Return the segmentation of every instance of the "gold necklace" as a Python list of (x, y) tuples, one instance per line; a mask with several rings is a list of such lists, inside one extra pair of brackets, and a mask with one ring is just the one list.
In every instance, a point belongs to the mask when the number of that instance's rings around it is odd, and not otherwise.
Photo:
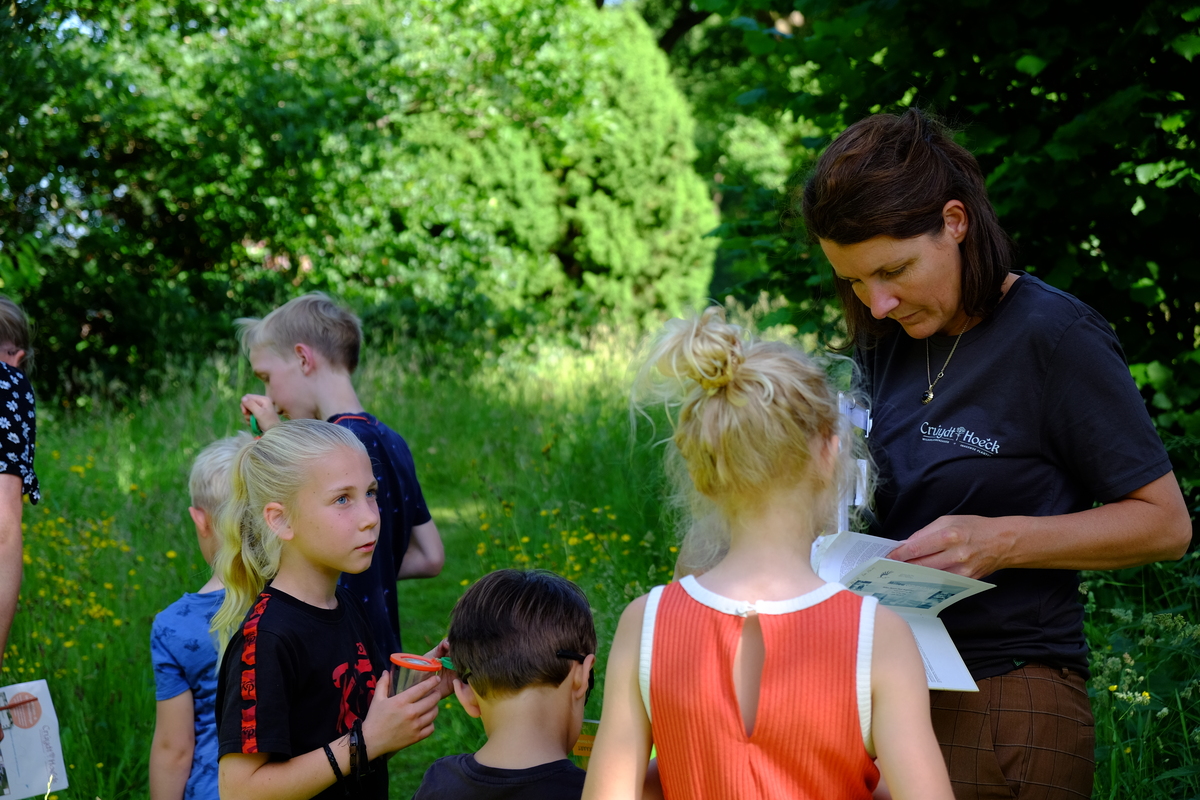
[(937, 383), (944, 375), (946, 369), (969, 323), (970, 319), (969, 316), (956, 338), (952, 348), (936, 378), (930, 379), (929, 344), (929, 339), (925, 339), (926, 345), (926, 359), (928, 387), (922, 396), (921, 401), (923, 405), (929, 404), (934, 398), (934, 394), (933, 390)]

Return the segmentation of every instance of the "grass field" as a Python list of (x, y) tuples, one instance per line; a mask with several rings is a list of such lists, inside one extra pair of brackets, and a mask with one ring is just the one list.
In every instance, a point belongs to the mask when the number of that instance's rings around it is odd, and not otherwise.
[[(675, 545), (661, 521), (659, 450), (630, 444), (626, 391), (630, 343), (611, 337), (585, 353), (545, 349), (534, 358), (497, 359), (469, 371), (448, 368), (422, 371), (405, 359), (369, 360), (357, 380), (364, 405), (407, 437), (427, 500), (447, 546), (446, 568), (438, 578), (401, 583), (400, 600), (406, 649), (422, 652), (444, 636), (448, 612), (466, 584), (493, 568), (513, 565), (551, 568), (580, 582), (595, 608), (602, 660), (623, 604), (670, 576)], [(45, 500), (25, 510), (25, 571), (21, 605), (6, 654), (2, 683), (46, 677), (60, 718), (71, 786), (62, 796), (106, 800), (145, 796), (148, 751), (155, 712), (148, 640), (152, 616), (185, 591), (195, 591), (207, 578), (187, 515), (186, 477), (193, 455), (210, 441), (241, 428), (236, 399), (253, 385), (238, 362), (218, 360), (129, 411), (101, 408), (41, 409), (37, 466)], [(1088, 634), (1094, 650), (1093, 702), (1097, 715), (1098, 763), (1096, 798), (1200, 798), (1200, 628), (1196, 622), (1200, 570), (1193, 554), (1181, 563), (1087, 576)], [(392, 797), (409, 797), (433, 758), (477, 747), (482, 729), (450, 699), (441, 710), (435, 735), (391, 760)], [(602, 685), (588, 707), (588, 717), (599, 716)]]

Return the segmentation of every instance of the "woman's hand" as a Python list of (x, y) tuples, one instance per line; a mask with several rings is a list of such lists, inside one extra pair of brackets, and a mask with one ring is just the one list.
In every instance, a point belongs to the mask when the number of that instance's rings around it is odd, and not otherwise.
[(1092, 570), (1120, 569), (1167, 559), (1177, 559), (1184, 555), (1191, 540), (1191, 521), (1174, 472), (1169, 473), (1111, 503), (1074, 513), (1046, 517), (1012, 516), (991, 518), (965, 515), (943, 516), (916, 532), (888, 555), (893, 559), (928, 566), (978, 579), (1005, 568)]
[(914, 533), (887, 556), (892, 559), (927, 566), (972, 578), (981, 578), (1006, 567), (1006, 557), (1012, 546), (1013, 537), (1006, 535), (1007, 531), (1004, 521), (1012, 518), (991, 518), (969, 515), (942, 516), (932, 523)]

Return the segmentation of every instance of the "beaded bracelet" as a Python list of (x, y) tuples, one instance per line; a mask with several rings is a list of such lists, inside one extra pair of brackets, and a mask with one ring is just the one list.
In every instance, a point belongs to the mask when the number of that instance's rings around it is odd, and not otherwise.
[(324, 751), (328, 759), (335, 776), (335, 783), (343, 780), (343, 775), (330, 746), (326, 742), (323, 746)]

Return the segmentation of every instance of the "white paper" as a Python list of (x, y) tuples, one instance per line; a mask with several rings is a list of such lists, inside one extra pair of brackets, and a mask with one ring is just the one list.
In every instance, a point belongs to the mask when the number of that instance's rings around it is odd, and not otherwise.
[(813, 566), (819, 577), (830, 582), (839, 582), (861, 595), (874, 597), (906, 620), (912, 630), (924, 663), (929, 688), (977, 692), (977, 687), (938, 615), (942, 610), (960, 600), (991, 588), (992, 584), (927, 567), (883, 558), (898, 545), (895, 541), (853, 532), (843, 532), (833, 536), (820, 537), (814, 544), (812, 552)]
[(0, 707), (15, 704), (10, 708), (0, 712), (0, 725), (5, 737), (0, 743), (0, 797), (4, 800), (21, 800), (63, 790), (68, 786), (59, 733), (59, 726), (46, 680), (39, 680), (0, 687)]

